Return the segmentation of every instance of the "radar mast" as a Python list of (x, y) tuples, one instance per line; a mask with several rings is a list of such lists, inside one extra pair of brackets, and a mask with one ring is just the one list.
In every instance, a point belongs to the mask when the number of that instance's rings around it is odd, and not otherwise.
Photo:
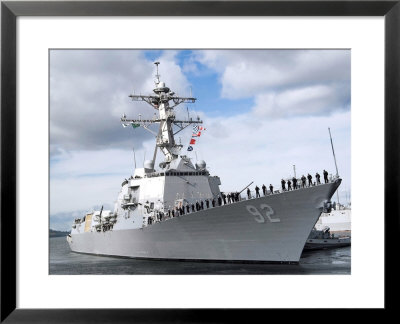
[[(138, 127), (139, 125), (156, 136), (156, 143), (153, 158), (153, 167), (154, 165), (158, 148), (161, 150), (165, 157), (165, 162), (169, 163), (177, 158), (182, 147), (182, 145), (176, 143), (174, 137), (178, 133), (187, 127), (191, 124), (201, 124), (202, 122), (198, 116), (196, 121), (191, 119), (185, 120), (177, 120), (175, 115), (174, 108), (182, 103), (193, 103), (198, 99), (191, 97), (180, 97), (173, 92), (166, 86), (164, 82), (160, 81), (160, 77), (158, 69), (160, 62), (153, 62), (156, 66), (156, 73), (155, 88), (153, 89), (154, 95), (137, 95), (133, 94), (128, 96), (134, 101), (144, 101), (158, 111), (153, 119), (149, 120), (143, 120), (139, 115), (139, 119), (127, 119), (124, 113), (121, 119), (121, 122), (124, 126), (131, 125)], [(155, 123), (159, 124), (158, 133), (149, 128), (150, 125)], [(174, 133), (173, 125), (175, 125), (178, 129)]]

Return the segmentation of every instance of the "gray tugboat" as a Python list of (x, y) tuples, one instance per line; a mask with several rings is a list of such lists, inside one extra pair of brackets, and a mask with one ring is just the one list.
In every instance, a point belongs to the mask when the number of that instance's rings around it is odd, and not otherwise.
[(308, 238), (304, 247), (304, 250), (310, 250), (325, 249), (343, 247), (351, 245), (351, 236), (338, 236), (334, 234), (331, 234), (329, 227), (326, 227), (322, 230), (318, 230), (314, 227)]
[[(113, 210), (92, 211), (73, 222), (71, 233), (67, 238), (71, 251), (100, 255), (158, 259), (257, 262), (275, 262), (298, 263), (305, 243), (311, 231), (322, 211), (328, 212), (331, 198), (342, 181), (337, 175), (327, 183), (289, 191), (269, 193), (263, 197), (244, 200), (240, 198), (226, 204), (221, 203), (220, 178), (210, 174), (204, 161), (193, 164), (190, 158), (182, 153), (182, 145), (176, 143), (174, 137), (178, 133), (190, 125), (195, 126), (203, 122), (199, 119), (178, 120), (173, 109), (181, 103), (194, 103), (196, 98), (178, 96), (161, 81), (156, 61), (157, 71), (153, 95), (130, 95), (131, 100), (147, 102), (156, 112), (156, 118), (150, 120), (128, 119), (125, 115), (120, 119), (123, 126), (142, 127), (155, 135), (155, 148), (152, 160), (145, 161), (143, 168), (136, 168), (132, 177), (123, 181)], [(164, 161), (155, 169), (156, 154), (159, 150), (164, 154)], [(148, 127), (153, 124), (159, 124), (158, 130), (154, 131)]]

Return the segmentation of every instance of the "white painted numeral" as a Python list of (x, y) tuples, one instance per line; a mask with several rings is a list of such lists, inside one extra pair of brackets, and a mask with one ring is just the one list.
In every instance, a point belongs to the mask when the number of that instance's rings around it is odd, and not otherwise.
[(251, 205), (247, 205), (246, 207), (249, 212), (256, 217), (254, 218), (256, 222), (260, 223), (264, 223), (265, 221), (264, 217), (263, 216), (257, 209), (257, 208)]
[(266, 217), (268, 218), (270, 222), (280, 222), (280, 219), (278, 218), (271, 218), (270, 215), (271, 217), (274, 213), (273, 209), (268, 205), (266, 204), (261, 204), (260, 207), (262, 209), (267, 209), (266, 213)]
[(266, 219), (273, 223), (274, 222), (280, 222), (280, 218), (271, 218), (271, 217), (274, 213), (273, 209), (268, 205), (266, 204), (261, 204), (259, 209), (266, 210), (266, 212), (265, 216), (261, 214), (257, 208), (255, 206), (251, 205), (247, 205), (246, 208), (249, 212), (251, 214), (255, 216), (254, 218), (256, 222), (261, 223), (265, 223)]

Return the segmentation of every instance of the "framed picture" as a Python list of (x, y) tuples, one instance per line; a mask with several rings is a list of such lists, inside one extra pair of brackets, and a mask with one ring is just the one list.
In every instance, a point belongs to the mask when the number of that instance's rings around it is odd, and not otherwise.
[[(350, 176), (350, 157), (346, 160), (344, 171), (360, 214), (367, 213), (363, 223), (355, 219), (356, 260), (364, 259), (347, 273), (358, 283), (350, 285), (354, 291), (366, 277), (358, 276), (367, 257), (358, 250), (365, 242), (369, 247), (371, 235), (375, 235), (377, 251), (383, 252), (383, 243), (385, 239), (385, 254), (388, 253), (390, 239), (397, 236), (396, 219), (388, 219), (388, 213), (397, 215), (396, 202), (398, 197), (399, 1), (341, 1), (287, 2), (274, 1), (241, 2), (242, 1), (2, 2), (2, 205), (1, 205), (1, 319), (8, 321), (87, 322), (89, 319), (109, 322), (143, 321), (145, 318), (161, 322), (176, 318), (184, 321), (203, 321), (210, 317), (215, 321), (227, 320), (222, 308), (272, 308), (313, 307), (314, 304), (294, 302), (296, 294), (320, 279), (312, 276), (300, 279), (295, 275), (293, 285), (297, 286), (293, 298), (278, 293), (274, 298), (264, 297), (264, 302), (255, 302), (257, 294), (246, 301), (228, 297), (233, 281), (228, 276), (114, 276), (120, 274), (111, 262), (108, 269), (114, 284), (110, 285), (107, 276), (57, 276), (57, 274), (81, 274), (52, 258), (51, 243), (48, 245), (48, 228), (55, 224), (55, 218), (42, 218), (53, 205), (61, 206), (67, 200), (79, 206), (79, 197), (100, 197), (99, 193), (88, 194), (85, 183), (96, 181), (92, 174), (104, 172), (100, 167), (81, 183), (54, 182), (54, 175), (60, 176), (73, 159), (80, 165), (102, 156), (80, 154), (59, 160), (62, 150), (69, 145), (77, 151), (100, 145), (99, 133), (86, 143), (85, 129), (105, 129), (107, 123), (95, 110), (102, 102), (120, 107), (114, 109), (113, 116), (120, 113), (122, 126), (147, 127), (142, 118), (125, 116), (125, 103), (115, 98), (108, 102), (100, 97), (104, 91), (113, 87), (111, 82), (105, 89), (96, 79), (96, 67), (113, 55), (120, 60), (120, 70), (113, 70), (108, 75), (119, 74), (112, 82), (128, 83), (124, 77), (124, 55), (134, 55), (136, 71), (163, 56), (167, 71), (180, 71), (181, 69), (198, 73), (190, 83), (203, 89), (199, 93), (212, 92), (221, 81), (226, 96), (253, 90), (249, 85), (257, 84), (256, 78), (268, 79), (264, 76), (267, 72), (279, 79), (284, 73), (266, 65), (259, 69), (245, 61), (254, 56), (279, 51), (279, 55), (268, 54), (271, 61), (288, 53), (288, 61), (301, 61), (302, 64), (285, 67), (293, 70), (301, 65), (303, 72), (298, 74), (303, 79), (320, 63), (327, 66), (324, 77), (339, 91), (332, 93), (320, 87), (311, 89), (312, 82), (303, 87), (318, 94), (315, 100), (299, 101), (298, 97), (305, 93), (293, 93), (281, 85), (279, 91), (254, 94), (254, 102), (246, 101), (246, 94), (229, 101), (231, 108), (227, 113), (235, 114), (235, 103), (253, 107), (253, 113), (261, 118), (275, 118), (287, 131), (306, 132), (296, 124), (284, 123), (276, 116), (277, 112), (260, 115), (260, 102), (265, 107), (271, 100), (282, 109), (278, 113), (285, 117), (285, 109), (291, 105), (278, 96), (290, 96), (296, 103), (304, 103), (316, 109), (324, 94), (336, 105), (348, 106), (344, 109), (347, 138), (344, 142), (350, 152), (350, 102), (351, 102), (352, 151), (359, 150), (352, 163)], [(161, 221), (169, 209), (184, 214), (203, 210), (199, 203), (212, 198), (201, 192), (183, 192), (171, 202), (173, 209), (149, 202), (147, 208), (155, 214), (143, 221), (146, 227)], [(385, 258), (385, 274), (383, 274), (383, 254), (378, 254), (366, 275), (379, 277), (370, 287), (377, 298), (361, 300), (352, 307), (388, 307), (391, 305), (389, 297), (383, 301), (390, 288), (386, 286), (383, 292), (383, 275), (385, 275), (385, 283), (392, 276), (388, 271), (390, 258)], [(293, 279), (265, 276), (271, 273), (267, 271), (244, 270), (245, 278), (235, 280), (236, 291), (229, 295), (253, 294), (254, 277), (247, 274), (257, 274), (259, 287), (268, 287), (274, 292), (282, 292), (278, 285)], [(112, 226), (109, 219), (114, 212), (98, 205), (98, 212), (77, 217), (75, 227), (82, 227), (82, 231), (98, 231), (106, 233)], [(351, 24), (350, 20), (337, 25), (336, 36), (324, 24), (353, 16), (374, 16), (369, 24)], [(155, 97), (142, 95), (140, 80), (135, 81), (136, 92), (131, 93), (131, 98), (159, 108), (164, 104)], [(360, 89), (360, 70), (371, 62), (370, 88), (363, 83), (368, 94), (367, 100)], [(197, 154), (195, 144), (202, 144), (197, 131), (193, 130), (191, 141), (184, 145), (187, 155)], [(192, 91), (196, 94), (197, 89), (178, 88), (185, 95), (170, 94), (177, 103), (193, 100)], [(153, 66), (157, 90), (164, 79), (163, 62)], [(256, 222), (276, 222), (273, 213), (267, 219), (256, 210), (248, 210)], [(199, 71), (193, 71), (201, 65), (188, 63), (200, 62), (214, 76), (199, 77)], [(363, 173), (373, 173), (373, 191), (361, 189), (371, 182), (364, 179)], [(316, 121), (321, 128), (332, 124), (344, 126), (328, 113), (329, 119), (323, 126), (320, 119)], [(196, 155), (196, 176), (201, 176), (206, 167)], [(175, 55), (181, 59), (175, 70), (170, 68), (168, 58)], [(43, 247), (50, 246), (50, 267), (43, 258)], [(43, 308), (45, 297), (38, 298), (38, 289), (54, 300)], [(370, 46), (358, 45), (356, 39), (369, 35)], [(174, 148), (161, 150), (170, 164)], [(131, 197), (119, 206), (125, 210), (128, 203), (136, 208), (134, 198)], [(166, 166), (153, 155), (162, 170), (159, 175), (167, 176)], [(294, 53), (305, 48), (308, 61)], [(118, 294), (118, 285), (122, 295), (107, 303), (106, 297)], [(313, 41), (305, 42), (301, 37), (312, 32)], [(156, 176), (143, 162), (146, 176)], [(207, 290), (212, 289), (209, 301), (202, 303)], [(188, 170), (172, 176), (191, 177)], [(198, 271), (187, 272), (205, 274), (200, 265), (193, 265)], [(72, 106), (81, 103), (81, 109), (68, 113)], [(257, 192), (249, 192), (243, 199), (253, 199)], [(89, 270), (91, 261), (86, 259), (87, 274), (97, 274)], [(340, 279), (330, 277), (331, 285), (340, 284)], [(217, 128), (226, 129), (223, 123), (209, 123)], [(79, 91), (90, 97), (83, 104)], [(376, 206), (370, 206), (359, 197), (362, 195)], [(138, 172), (125, 181), (133, 181), (140, 176)], [(132, 35), (132, 47), (123, 42)], [(209, 146), (217, 143), (217, 137), (205, 143)], [(195, 309), (219, 308), (207, 313)], [(248, 67), (238, 74), (240, 62)], [(88, 86), (72, 87), (83, 80)], [(59, 87), (59, 83), (68, 80), (69, 86)], [(351, 100), (350, 100), (350, 52), (351, 52)], [(379, 108), (385, 98), (385, 114)], [(41, 199), (42, 193), (49, 193), (50, 199)], [(227, 205), (215, 196), (215, 204)], [(309, 22), (293, 21), (308, 16)], [(225, 76), (230, 71), (233, 73), (232, 82)], [(329, 57), (320, 53), (340, 53)], [(295, 163), (290, 163), (296, 179)], [(305, 270), (287, 272), (287, 274), (298, 274)], [(281, 134), (267, 123), (270, 131)], [(233, 131), (240, 133), (240, 122)], [(240, 274), (241, 267), (229, 274)], [(153, 272), (158, 274), (174, 274), (174, 272)], [(180, 87), (180, 78), (172, 78)], [(193, 123), (201, 119), (187, 117)], [(91, 287), (76, 296), (83, 287)], [(129, 303), (133, 289), (137, 293)], [(332, 304), (332, 307), (343, 307), (344, 304)], [(215, 118), (226, 118), (223, 112)], [(385, 150), (383, 174), (383, 141)], [(98, 228), (92, 218), (98, 217)], [(283, 186), (279, 193), (285, 192), (288, 188)], [(286, 44), (288, 39), (300, 39)], [(84, 177), (84, 167), (78, 177)], [(60, 163), (56, 174), (54, 165)], [(61, 301), (62, 294), (69, 302)], [(247, 56), (240, 55), (247, 48)], [(115, 151), (101, 151), (113, 155)], [(31, 276), (22, 274), (30, 270)], [(87, 104), (94, 108), (85, 110)], [(219, 105), (211, 101), (207, 105)]]
[[(350, 199), (351, 101), (351, 49), (49, 49), (50, 181), (50, 275), (95, 274), (100, 275), (115, 274), (279, 274), (351, 274), (351, 203)], [(324, 213), (307, 245), (299, 267), (291, 266), (300, 262), (304, 245), (297, 242), (306, 240), (321, 211), (313, 204), (320, 196), (333, 202), (335, 212)], [(325, 261), (322, 254), (306, 252), (322, 243), (334, 244), (342, 247), (340, 262), (329, 270), (320, 265), (332, 261), (332, 250), (325, 251)], [(139, 235), (146, 231), (146, 248)], [(331, 146), (329, 135), (331, 124), (334, 137)], [(130, 232), (129, 236), (120, 242), (119, 235)], [(335, 156), (327, 148), (336, 146)], [(329, 233), (334, 236), (325, 243), (322, 237), (329, 238)], [(131, 91), (129, 84), (135, 89), (129, 95), (121, 93)], [(340, 226), (336, 226), (335, 216), (340, 218)], [(158, 134), (160, 127), (169, 131)], [(321, 235), (327, 225), (330, 230)], [(336, 194), (329, 187), (337, 187)], [(335, 170), (336, 156), (339, 169)], [(96, 244), (88, 243), (100, 239)]]

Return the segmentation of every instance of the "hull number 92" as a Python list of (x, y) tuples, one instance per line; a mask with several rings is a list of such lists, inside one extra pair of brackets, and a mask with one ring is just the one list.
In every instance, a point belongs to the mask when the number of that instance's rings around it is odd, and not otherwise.
[(270, 223), (280, 222), (280, 218), (273, 218), (270, 216), (274, 215), (274, 211), (269, 205), (265, 204), (261, 204), (259, 208), (260, 208), (260, 212), (255, 206), (251, 205), (247, 205), (246, 208), (249, 213), (254, 216), (255, 221), (259, 223), (264, 223), (267, 221), (272, 222)]

